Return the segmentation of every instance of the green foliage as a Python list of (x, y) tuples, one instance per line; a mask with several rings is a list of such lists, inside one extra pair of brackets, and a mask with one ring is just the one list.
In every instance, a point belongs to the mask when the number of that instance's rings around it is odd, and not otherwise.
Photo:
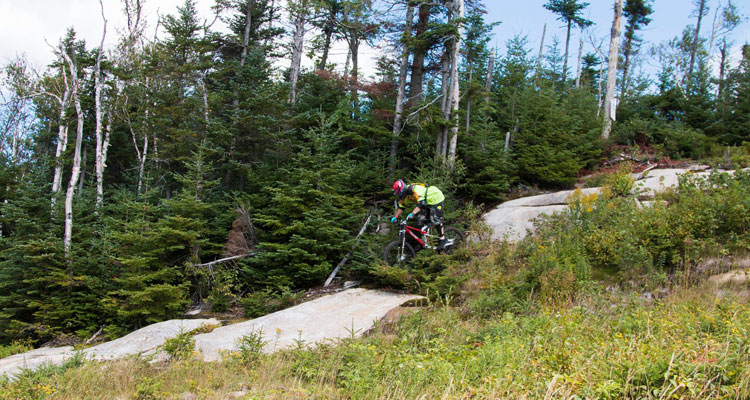
[(632, 195), (635, 187), (635, 179), (633, 176), (633, 172), (632, 165), (628, 163), (624, 163), (620, 165), (615, 173), (606, 176), (604, 182), (611, 194), (618, 197), (627, 197)]
[(193, 338), (195, 333), (192, 331), (180, 331), (175, 337), (167, 338), (162, 346), (163, 349), (172, 360), (184, 360), (192, 357), (195, 350), (195, 342)]
[(326, 124), (316, 130), (306, 132), (296, 155), (289, 165), (281, 169), (276, 182), (272, 185), (265, 185), (259, 198), (261, 206), (255, 212), (255, 222), (260, 229), (260, 247), (262, 252), (247, 261), (245, 272), (258, 284), (274, 287), (298, 287), (320, 282), (340, 258), (349, 250), (361, 203), (357, 196), (361, 188), (349, 185), (352, 172), (349, 153), (337, 154), (337, 137), (329, 131), (332, 127)]
[(520, 132), (516, 136), (514, 148), (515, 161), (521, 177), (530, 182), (561, 186), (572, 183), (581, 169), (596, 162), (601, 152), (599, 145), (600, 123), (596, 116), (596, 104), (586, 90), (571, 91), (564, 97), (548, 89), (543, 88), (538, 91), (527, 89), (522, 98), (523, 108), (520, 112)]
[(34, 348), (27, 343), (22, 341), (15, 341), (8, 345), (0, 346), (0, 359), (2, 359), (16, 354), (23, 353), (29, 351)]
[(237, 344), (238, 352), (237, 356), (242, 363), (247, 366), (253, 366), (257, 364), (263, 354), (263, 348), (269, 343), (263, 339), (263, 330), (254, 331), (246, 335), (244, 335), (239, 339)]
[(700, 159), (713, 154), (713, 140), (697, 130), (676, 122), (669, 123), (660, 119), (649, 119), (633, 118), (615, 125), (613, 138), (617, 143), (627, 145), (652, 143), (667, 156), (674, 159)]
[(160, 379), (151, 377), (143, 377), (137, 382), (134, 397), (137, 400), (161, 400), (167, 398), (163, 390), (163, 383)]

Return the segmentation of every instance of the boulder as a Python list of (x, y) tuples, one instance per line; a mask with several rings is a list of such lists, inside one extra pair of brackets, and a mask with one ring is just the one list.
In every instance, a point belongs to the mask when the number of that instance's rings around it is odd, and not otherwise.
[(204, 325), (220, 325), (220, 321), (213, 319), (197, 319), (193, 320), (171, 320), (153, 324), (112, 341), (101, 344), (83, 351), (83, 354), (92, 359), (99, 360), (109, 360), (137, 354), (150, 354), (163, 344), (167, 339), (172, 338), (183, 332), (188, 332), (198, 328)]
[[(508, 201), (499, 205), (484, 215), (483, 220), (492, 230), (492, 238), (496, 240), (506, 239), (513, 242), (523, 239), (530, 232), (534, 232), (533, 219), (543, 214), (551, 214), (564, 209), (568, 200), (575, 191), (567, 190), (558, 192), (521, 198)], [(696, 165), (687, 168), (675, 169), (656, 169), (643, 173), (634, 174), (635, 183), (634, 194), (642, 198), (653, 198), (655, 194), (677, 186), (679, 182), (679, 176), (688, 173), (703, 177), (709, 176), (710, 171), (708, 166)], [(601, 192), (601, 188), (586, 188), (579, 190), (583, 196)], [(643, 201), (642, 206), (651, 206), (655, 202)], [(731, 174), (735, 171), (724, 171)]]
[(70, 346), (62, 347), (42, 348), (0, 359), (0, 376), (5, 375), (12, 378), (23, 370), (28, 369), (33, 370), (44, 366), (53, 365), (60, 365), (75, 355), (74, 347)]
[[(154, 352), (160, 346), (169, 338), (175, 337), (181, 332), (193, 330), (205, 324), (220, 324), (216, 319), (198, 319), (194, 320), (170, 320), (151, 325), (131, 333), (123, 337), (80, 351), (84, 357), (97, 360), (108, 360), (120, 358), (127, 356)], [(75, 355), (77, 351), (71, 346), (54, 348), (42, 348), (0, 359), (0, 376), (5, 375), (9, 377), (14, 377), (24, 369), (35, 369), (47, 365), (60, 365)]]
[(723, 286), (735, 284), (739, 285), (747, 283), (750, 279), (750, 271), (746, 270), (733, 270), (725, 273), (714, 275), (709, 278), (709, 281), (715, 284), (720, 287)]
[(218, 328), (211, 332), (195, 336), (196, 347), (206, 361), (219, 360), (223, 352), (230, 352), (238, 350), (238, 342), (243, 336), (256, 334), (261, 335), (266, 343), (263, 352), (271, 352), (296, 346), (300, 343), (310, 345), (327, 341), (361, 335), (372, 329), (375, 323), (383, 318), (391, 311), (411, 301), (422, 299), (421, 296), (391, 293), (357, 288), (322, 297), (284, 310), (251, 320)]
[(486, 224), (492, 228), (492, 238), (496, 240), (507, 240), (514, 242), (521, 240), (530, 232), (534, 232), (534, 227), (533, 220), (538, 217), (544, 214), (549, 215), (563, 210), (568, 207), (565, 205), (550, 205), (546, 206), (520, 207), (498, 207), (484, 215), (483, 219)]

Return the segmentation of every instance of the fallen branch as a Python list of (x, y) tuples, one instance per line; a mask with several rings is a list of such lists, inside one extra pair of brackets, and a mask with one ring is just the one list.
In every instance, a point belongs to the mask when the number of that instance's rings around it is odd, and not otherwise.
[(232, 260), (244, 258), (253, 256), (256, 254), (254, 253), (250, 253), (246, 254), (234, 256), (224, 258), (210, 262), (201, 264), (197, 264), (193, 266), (197, 268), (201, 268), (205, 267), (210, 268), (217, 264), (227, 262)]
[(359, 232), (355, 238), (356, 240), (351, 252), (350, 250), (346, 255), (338, 264), (326, 280), (323, 287), (329, 286), (332, 281), (335, 277), (339, 271), (348, 260), (351, 255), (353, 250), (357, 245), (359, 243), (359, 239), (366, 229), (366, 228), (372, 217), (372, 211), (367, 213), (367, 217), (365, 222), (362, 226)]
[(100, 327), (98, 331), (92, 335), (89, 339), (85, 341), (85, 345), (87, 345), (91, 343), (100, 335), (103, 330), (103, 326), (101, 327)]

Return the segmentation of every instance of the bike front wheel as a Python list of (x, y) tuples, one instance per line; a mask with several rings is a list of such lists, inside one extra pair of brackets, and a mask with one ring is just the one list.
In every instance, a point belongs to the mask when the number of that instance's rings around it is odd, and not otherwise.
[(409, 261), (415, 257), (415, 252), (413, 247), (408, 243), (404, 243), (403, 252), (401, 252), (401, 246), (400, 248), (401, 241), (396, 240), (390, 243), (386, 246), (383, 257), (384, 260), (387, 264), (392, 266), (404, 264)]

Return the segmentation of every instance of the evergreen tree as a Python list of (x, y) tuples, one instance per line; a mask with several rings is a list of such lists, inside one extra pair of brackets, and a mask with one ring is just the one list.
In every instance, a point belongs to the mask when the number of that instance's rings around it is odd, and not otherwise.
[(621, 97), (624, 97), (628, 88), (629, 75), (632, 63), (631, 58), (637, 55), (640, 45), (641, 40), (636, 34), (637, 31), (648, 25), (651, 21), (649, 17), (653, 12), (651, 5), (651, 0), (627, 0), (623, 9), (623, 14), (627, 21), (624, 33), (624, 39), (622, 43), (622, 54), (623, 62), (620, 64), (622, 72), (621, 91)]
[(582, 12), (590, 4), (587, 2), (579, 2), (579, 0), (550, 0), (543, 6), (547, 9), (559, 15), (558, 20), (562, 21), (567, 25), (565, 48), (561, 77), (564, 84), (567, 79), (567, 67), (571, 29), (573, 25), (583, 28), (590, 26), (594, 23), (582, 17)]

